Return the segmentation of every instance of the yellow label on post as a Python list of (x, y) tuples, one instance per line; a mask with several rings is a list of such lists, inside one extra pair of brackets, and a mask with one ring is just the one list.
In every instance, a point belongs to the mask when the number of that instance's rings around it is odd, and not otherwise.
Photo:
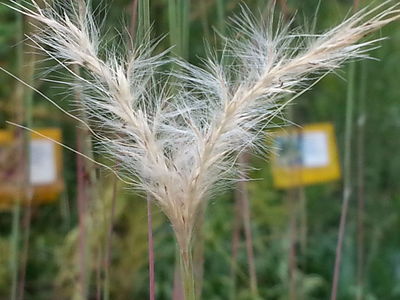
[(23, 203), (31, 199), (33, 204), (38, 204), (52, 202), (59, 196), (64, 187), (62, 172), (62, 148), (53, 141), (61, 142), (61, 133), (60, 129), (54, 128), (43, 129), (37, 130), (38, 134), (31, 133), (29, 148), (29, 161), (28, 176), (25, 180), (25, 175), (18, 169), (21, 165), (21, 159), (22, 139), (17, 139), (13, 131), (5, 130), (0, 130), (0, 209), (6, 209), (12, 206), (15, 201), (20, 201)]
[(273, 140), (274, 152), (272, 156), (272, 168), (274, 184), (277, 188), (290, 188), (299, 186), (308, 185), (337, 180), (340, 178), (340, 171), (338, 154), (333, 125), (329, 123), (320, 123), (314, 124), (306, 125), (301, 128), (287, 128), (283, 130), (276, 131), (273, 135)]

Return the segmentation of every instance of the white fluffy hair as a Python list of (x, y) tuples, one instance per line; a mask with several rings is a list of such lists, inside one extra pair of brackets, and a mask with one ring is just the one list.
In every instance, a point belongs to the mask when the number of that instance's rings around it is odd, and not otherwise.
[(178, 60), (179, 69), (175, 67), (173, 88), (168, 88), (168, 76), (160, 77), (159, 68), (169, 62), (164, 53), (152, 55), (156, 44), (148, 42), (123, 57), (111, 52), (102, 55), (101, 37), (87, 3), (84, 8), (77, 9), (70, 4), (55, 8), (47, 4), (42, 8), (33, 0), (22, 5), (12, 0), (12, 8), (42, 23), (38, 34), (30, 38), (35, 45), (68, 70), (71, 64), (79, 65), (85, 72), (85, 76), (75, 75), (78, 89), (82, 92), (82, 103), (92, 129), (107, 153), (118, 160), (120, 164), (139, 188), (155, 199), (172, 223), (181, 249), (189, 249), (196, 218), (201, 202), (207, 199), (214, 187), (235, 178), (232, 174), (238, 154), (244, 149), (250, 147), (257, 149), (263, 148), (262, 137), (285, 105), (282, 99), (288, 95), (296, 96), (325, 74), (339, 68), (346, 60), (366, 57), (366, 52), (376, 45), (378, 39), (360, 42), (366, 35), (399, 18), (399, 5), (388, 1), (376, 7), (363, 9), (324, 34), (304, 34), (291, 30), (289, 24), (277, 23), (272, 18), (261, 24), (255, 21), (247, 9), (243, 9), (242, 15), (232, 22), (236, 38), (226, 38), (226, 46), (220, 61), (210, 58), (205, 60), (207, 68), (203, 69)]

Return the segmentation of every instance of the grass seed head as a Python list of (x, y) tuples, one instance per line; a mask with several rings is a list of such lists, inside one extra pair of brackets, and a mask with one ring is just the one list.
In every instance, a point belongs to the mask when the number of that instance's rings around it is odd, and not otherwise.
[(170, 62), (164, 53), (153, 55), (155, 44), (148, 40), (134, 51), (127, 51), (125, 57), (102, 49), (101, 35), (87, 4), (77, 8), (69, 4), (54, 9), (47, 3), (43, 9), (33, 1), (22, 5), (15, 1), (11, 1), (12, 8), (42, 23), (36, 36), (29, 37), (33, 44), (69, 71), (72, 64), (80, 65), (87, 76), (83, 77), (75, 74), (75, 87), (81, 91), (83, 107), (92, 127), (104, 150), (119, 161), (121, 168), (134, 180), (137, 187), (145, 192), (157, 202), (172, 223), (181, 249), (189, 249), (198, 210), (216, 187), (222, 187), (238, 177), (234, 167), (239, 153), (246, 148), (265, 150), (262, 139), (267, 129), (275, 126), (273, 121), (281, 115), (284, 106), (282, 99), (290, 95), (294, 98), (322, 76), (337, 69), (347, 60), (367, 57), (367, 52), (381, 40), (362, 40), (366, 35), (399, 18), (399, 5), (389, 0), (375, 8), (367, 8), (358, 12), (335, 27), (321, 34), (307, 34), (290, 29), (290, 25), (279, 22), (277, 26), (272, 18), (259, 24), (247, 9), (243, 9), (241, 16), (232, 21), (234, 38), (225, 38), (226, 46), (220, 60), (209, 58), (204, 61), (207, 67), (203, 69), (178, 60), (174, 60), (180, 67), (166, 77), (175, 76), (174, 94), (169, 91), (168, 81), (160, 75), (159, 68)]

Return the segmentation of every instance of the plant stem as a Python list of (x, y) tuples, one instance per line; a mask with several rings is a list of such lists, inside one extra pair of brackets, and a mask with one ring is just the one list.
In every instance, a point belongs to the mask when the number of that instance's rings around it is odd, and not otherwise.
[(172, 52), (176, 55), (186, 59), (188, 58), (189, 40), (189, 20), (190, 0), (168, 0), (168, 14), (170, 43), (174, 47)]
[[(10, 269), (12, 278), (10, 299), (14, 300), (18, 298), (22, 299), (24, 295), (25, 277), (25, 270), (29, 247), (31, 191), (29, 174), (30, 152), (30, 133), (26, 132), (22, 133), (21, 130), (17, 130), (16, 140), (20, 149), (19, 153), (20, 159), (16, 166), (17, 171), (19, 178), (20, 192), (16, 195), (13, 209), (12, 228), (10, 248), (11, 253), (10, 262)], [(18, 82), (16, 90), (16, 97), (17, 101), (16, 110), (16, 123), (31, 127), (32, 123), (32, 100), (33, 92)], [(21, 42), (17, 48), (17, 67), (21, 77), (30, 85), (32, 85), (33, 75), (35, 67), (34, 59), (36, 55), (30, 54), (28, 58), (24, 54), (24, 43)], [(28, 200), (28, 208), (24, 218), (24, 227), (25, 231), (23, 252), (21, 258), (19, 249), (21, 230), (20, 222), (21, 216), (21, 205), (24, 200)], [(24, 18), (21, 14), (17, 14), (17, 39), (24, 40), (25, 22)], [(19, 266), (19, 262), (22, 258), (21, 269)], [(33, 26), (28, 26), (29, 30)], [(18, 287), (20, 292), (18, 293)]]
[[(22, 181), (23, 199), (25, 202), (25, 208), (23, 222), (23, 242), (21, 262), (18, 299), (23, 300), (25, 292), (26, 268), (27, 267), (29, 251), (31, 226), (31, 220), (33, 193), (33, 188), (30, 182), (30, 169), (31, 153), (30, 149), (31, 141), (31, 136), (29, 132), (24, 132), (23, 139), (24, 157), (21, 161), (23, 165)], [(24, 107), (23, 117), (24, 119), (23, 123), (29, 128), (31, 128), (33, 122), (32, 118), (33, 104), (33, 90), (25, 87), (23, 99)], [(33, 82), (36, 64), (36, 55), (32, 53), (22, 60), (26, 62), (26, 67), (22, 70), (26, 77), (25, 82), (32, 86), (34, 85)], [(33, 26), (32, 24), (27, 24), (24, 32), (28, 35), (32, 35)]]
[(131, 9), (131, 16), (129, 33), (132, 39), (133, 43), (135, 42), (137, 34), (137, 27), (138, 9), (138, 0), (132, 0), (131, 6), (130, 11)]
[[(131, 25), (131, 30), (134, 31), (135, 26), (136, 18), (137, 17), (137, 42), (142, 43), (140, 42), (146, 43), (145, 39), (149, 38), (147, 35), (150, 28), (150, 0), (134, 0), (132, 4), (134, 7), (137, 3), (137, 16), (134, 13), (136, 8), (133, 8), (132, 20)], [(149, 300), (155, 300), (155, 269), (154, 248), (154, 244), (152, 222), (151, 197), (147, 194), (147, 200), (148, 238), (148, 248), (149, 270)]]
[[(77, 156), (77, 198), (78, 220), (78, 224), (79, 232), (78, 236), (79, 244), (78, 248), (79, 274), (78, 292), (80, 299), (86, 299), (88, 294), (87, 283), (88, 276), (87, 263), (87, 230), (86, 226), (87, 208), (87, 191), (85, 187), (87, 188), (84, 162), (82, 156)], [(77, 129), (77, 149), (80, 153), (84, 153), (84, 141), (85, 135), (82, 129)]]
[[(89, 257), (89, 247), (87, 239), (88, 235), (87, 220), (89, 214), (88, 210), (90, 202), (94, 199), (94, 186), (95, 178), (93, 165), (89, 164), (82, 156), (78, 155), (76, 159), (77, 197), (78, 223), (78, 246), (77, 250), (79, 269), (77, 289), (79, 299), (87, 299), (89, 295), (90, 272)], [(77, 128), (76, 135), (78, 152), (93, 158), (91, 138), (87, 129)], [(81, 20), (85, 18), (86, 5), (84, 0), (75, 0), (75, 4), (78, 10), (77, 11)], [(82, 90), (77, 86), (74, 91), (74, 98), (83, 108), (82, 95)], [(79, 76), (81, 71), (78, 65), (73, 66), (73, 71)], [(86, 114), (82, 112), (81, 119), (86, 120), (87, 118)]]
[[(331, 294), (331, 300), (336, 300), (337, 296), (338, 283), (340, 274), (340, 268), (344, 235), (345, 235), (346, 223), (348, 209), (352, 186), (351, 177), (351, 146), (353, 118), (354, 95), (355, 75), (355, 70), (356, 66), (354, 62), (350, 64), (349, 73), (348, 92), (347, 90), (346, 110), (345, 133), (345, 148), (344, 171), (344, 178), (343, 197), (340, 221), (337, 246), (336, 250), (333, 280)], [(353, 10), (357, 10), (359, 5), (359, 0), (354, 0), (353, 5)]]
[(110, 270), (111, 252), (111, 248), (114, 222), (116, 206), (116, 200), (118, 189), (118, 182), (115, 176), (113, 184), (113, 188), (111, 208), (111, 212), (109, 221), (104, 253), (105, 260), (104, 261), (104, 275), (103, 300), (110, 300)]
[[(150, 29), (150, 5), (149, 0), (139, 0), (135, 2), (138, 4), (137, 11), (137, 42), (140, 43), (145, 43), (144, 39), (148, 37), (146, 35)], [(136, 17), (133, 14), (132, 17)]]
[(183, 249), (180, 250), (180, 258), (181, 274), (181, 278), (183, 282), (184, 298), (186, 300), (196, 300), (195, 289), (194, 276), (193, 263), (191, 251), (191, 247), (189, 246), (188, 246)]
[(11, 240), (10, 245), (11, 245), (10, 249), (11, 253), (10, 262), (10, 267), (12, 279), (11, 288), (11, 293), (10, 300), (16, 300), (17, 296), (18, 269), (19, 238), (20, 228), (20, 211), (21, 211), (19, 198), (15, 202), (13, 210), (12, 227)]
[(366, 112), (366, 108), (365, 103), (367, 86), (366, 85), (367, 80), (366, 71), (366, 62), (361, 63), (361, 79), (360, 81), (361, 85), (360, 90), (359, 111), (357, 125), (358, 125), (357, 148), (357, 180), (358, 192), (357, 198), (358, 202), (357, 209), (357, 250), (357, 283), (358, 287), (357, 300), (363, 300), (363, 287), (364, 257), (364, 242), (365, 202), (364, 162), (365, 150), (365, 134)]
[(22, 252), (20, 272), (19, 285), (18, 300), (24, 300), (25, 290), (26, 271), (28, 260), (29, 249), (30, 243), (31, 222), (32, 212), (32, 196), (27, 196), (29, 197), (27, 205), (23, 219), (23, 226), (24, 232)]
[[(258, 289), (256, 271), (255, 262), (255, 258), (253, 246), (253, 238), (251, 229), (250, 202), (248, 193), (247, 182), (241, 182), (239, 183), (241, 194), (242, 205), (243, 213), (243, 220), (244, 228), (245, 240), (248, 262), (248, 270), (250, 278), (250, 287), (253, 298), (256, 299), (258, 296)], [(242, 164), (248, 165), (248, 153), (244, 153), (240, 159), (238, 160), (242, 160)]]
[(225, 34), (225, 0), (217, 0), (217, 14), (218, 18), (217, 19), (218, 29), (220, 33), (220, 34)]
[(149, 289), (150, 287), (149, 295), (149, 299), (151, 300), (155, 300), (155, 270), (154, 249), (154, 242), (153, 237), (152, 220), (151, 201), (151, 197), (147, 195), (147, 206), (148, 228), (148, 245), (149, 267)]
[(297, 227), (297, 201), (298, 203), (297, 194), (297, 187), (288, 190), (288, 209), (290, 218), (289, 225), (289, 286), (289, 300), (296, 300), (298, 291), (297, 290), (297, 258), (296, 243), (298, 234)]
[[(358, 188), (357, 199), (358, 204), (357, 207), (357, 275), (357, 285), (358, 287), (356, 299), (361, 300), (364, 298), (363, 284), (364, 258), (364, 229), (365, 207), (365, 196), (364, 173), (364, 150), (365, 129), (366, 113), (365, 109), (366, 89), (367, 76), (366, 75), (366, 63), (364, 60), (361, 65), (361, 69), (359, 110), (357, 125), (358, 125), (357, 146), (357, 184)], [(354, 0), (354, 9), (358, 9), (360, 0)]]
[(242, 206), (240, 199), (238, 195), (235, 195), (238, 193), (238, 189), (235, 189), (234, 206), (234, 218), (232, 228), (233, 226), (232, 233), (232, 246), (231, 269), (231, 282), (232, 280), (231, 288), (231, 292), (230, 299), (235, 299), (236, 289), (236, 276), (238, 265), (237, 261), (238, 253), (240, 242), (240, 233), (242, 225), (242, 220), (241, 216)]
[[(232, 262), (231, 273), (232, 287), (231, 298), (234, 298), (236, 281), (235, 275), (237, 267), (237, 257), (240, 239), (240, 233), (241, 227), (243, 224), (245, 239), (245, 243), (247, 255), (248, 270), (248, 274), (250, 278), (250, 288), (253, 299), (258, 299), (258, 290), (257, 279), (253, 246), (253, 238), (251, 228), (250, 204), (247, 185), (246, 181), (239, 181), (237, 185), (235, 193), (235, 213), (233, 229), (232, 244)], [(248, 166), (249, 160), (249, 154), (245, 152), (239, 156), (238, 162), (244, 167)]]
[(350, 64), (348, 89), (346, 105), (345, 148), (344, 169), (344, 182), (342, 206), (337, 244), (336, 249), (335, 261), (333, 279), (331, 294), (331, 300), (336, 300), (337, 296), (338, 284), (340, 272), (340, 267), (342, 255), (343, 242), (346, 228), (346, 222), (351, 191), (351, 142), (352, 134), (353, 116), (354, 94), (355, 62)]
[[(172, 50), (173, 54), (187, 60), (189, 51), (189, 34), (190, 24), (189, 20), (190, 0), (168, 0), (168, 19), (170, 43), (173, 48)], [(179, 297), (180, 295), (180, 287), (183, 287), (184, 300), (191, 300), (196, 299), (196, 292), (194, 282), (194, 273), (191, 242), (187, 241), (184, 245), (178, 242), (179, 248), (179, 252), (180, 276), (175, 276), (174, 280), (180, 278), (182, 282), (182, 285), (174, 281), (174, 288), (173, 295)], [(195, 254), (202, 256), (202, 253)], [(201, 257), (198, 261), (202, 262)]]

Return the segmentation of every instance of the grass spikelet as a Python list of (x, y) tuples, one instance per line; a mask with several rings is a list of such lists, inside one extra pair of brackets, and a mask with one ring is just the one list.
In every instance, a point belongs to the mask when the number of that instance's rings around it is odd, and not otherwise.
[[(260, 139), (273, 120), (281, 111), (283, 97), (304, 92), (312, 83), (328, 72), (336, 70), (347, 60), (367, 57), (367, 52), (382, 39), (362, 40), (366, 35), (399, 18), (399, 5), (389, 1), (375, 7), (361, 10), (324, 34), (307, 34), (291, 30), (286, 22), (276, 22), (273, 17), (259, 24), (247, 9), (243, 8), (242, 15), (231, 22), (235, 38), (225, 38), (226, 45), (221, 61), (230, 61), (228, 67), (214, 58), (205, 59), (206, 69), (190, 65), (182, 61), (174, 60), (181, 67), (174, 70), (175, 96), (171, 96), (157, 68), (168, 62), (164, 53), (152, 55), (156, 43), (149, 42), (123, 56), (102, 49), (101, 35), (87, 4), (84, 14), (78, 13), (76, 8), (67, 4), (56, 9), (48, 5), (42, 10), (33, 0), (23, 5), (11, 0), (14, 9), (42, 23), (38, 34), (30, 38), (36, 47), (42, 50), (68, 70), (70, 65), (77, 64), (85, 71), (85, 77), (74, 75), (82, 92), (85, 112), (96, 135), (106, 152), (117, 160), (131, 180), (157, 202), (172, 223), (185, 267), (191, 269), (191, 239), (201, 201), (208, 199), (215, 188), (237, 178), (234, 167), (239, 153), (247, 147), (264, 150)], [(194, 299), (195, 295), (186, 295), (187, 300)]]

